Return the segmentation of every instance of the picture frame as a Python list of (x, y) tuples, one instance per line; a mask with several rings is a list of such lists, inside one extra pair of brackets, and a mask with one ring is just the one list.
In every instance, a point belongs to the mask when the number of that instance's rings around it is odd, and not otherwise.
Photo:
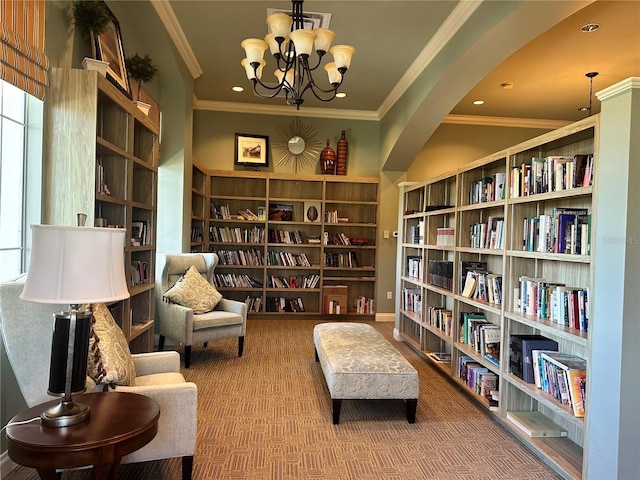
[(119, 23), (114, 15), (107, 7), (111, 18), (109, 24), (104, 32), (98, 35), (91, 33), (92, 47), (94, 55), (97, 60), (108, 62), (106, 76), (113, 84), (131, 99), (131, 89), (125, 63), (125, 57), (121, 33)]
[(293, 221), (293, 204), (287, 203), (269, 203), (269, 221)]
[(321, 206), (321, 202), (306, 201), (308, 202), (304, 202), (304, 222), (309, 223), (320, 223), (322, 218)]
[(269, 136), (249, 134), (235, 133), (235, 164), (240, 165), (258, 167), (264, 167), (268, 166), (269, 160)]

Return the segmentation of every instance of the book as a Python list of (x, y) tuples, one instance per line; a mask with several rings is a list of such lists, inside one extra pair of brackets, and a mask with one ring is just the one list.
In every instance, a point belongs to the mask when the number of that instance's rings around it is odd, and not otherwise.
[(576, 417), (585, 417), (585, 400), (586, 378), (586, 370), (577, 369), (566, 370), (567, 384), (569, 392), (569, 397), (573, 412)]
[(508, 420), (518, 427), (525, 433), (531, 437), (567, 437), (567, 430), (563, 428), (541, 413), (537, 411), (507, 411), (506, 415)]

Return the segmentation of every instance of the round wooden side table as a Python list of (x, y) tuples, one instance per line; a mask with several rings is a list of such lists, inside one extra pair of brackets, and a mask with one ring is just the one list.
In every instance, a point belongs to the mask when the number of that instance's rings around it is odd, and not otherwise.
[(38, 417), (43, 410), (56, 404), (59, 400), (44, 403), (31, 408), (17, 415), (10, 421), (6, 431), (9, 458), (18, 464), (36, 469), (42, 480), (58, 480), (56, 469), (65, 469), (93, 465), (92, 479), (117, 479), (121, 458), (149, 443), (156, 436), (160, 411), (159, 404), (154, 400), (143, 395), (113, 391), (102, 393), (90, 393), (74, 396), (72, 400), (87, 404), (91, 410), (89, 420), (72, 426), (57, 428), (41, 426), (40, 421), (19, 425), (10, 424)]

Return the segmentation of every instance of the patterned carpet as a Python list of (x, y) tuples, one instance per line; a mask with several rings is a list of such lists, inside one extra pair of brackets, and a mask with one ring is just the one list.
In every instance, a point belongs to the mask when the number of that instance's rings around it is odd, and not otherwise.
[[(405, 345), (392, 339), (393, 323), (373, 323), (419, 371), (420, 394), (415, 425), (407, 424), (404, 402), (400, 401), (343, 401), (340, 425), (333, 425), (331, 419), (331, 403), (319, 363), (315, 363), (312, 330), (317, 321), (303, 320), (248, 320), (244, 357), (237, 358), (237, 340), (214, 341), (205, 349), (200, 346), (193, 348), (191, 368), (183, 371), (187, 379), (196, 383), (199, 389), (198, 440), (193, 480), (223, 479), (228, 480), (278, 480), (283, 479), (382, 480), (455, 479), (465, 480), (504, 479), (559, 479), (556, 474), (481, 410), (476, 404)], [(180, 459), (168, 460), (121, 466), (121, 480), (146, 479), (180, 479)], [(6, 476), (6, 480), (37, 480), (35, 470), (19, 467)], [(90, 479), (89, 471), (64, 472), (63, 480)]]

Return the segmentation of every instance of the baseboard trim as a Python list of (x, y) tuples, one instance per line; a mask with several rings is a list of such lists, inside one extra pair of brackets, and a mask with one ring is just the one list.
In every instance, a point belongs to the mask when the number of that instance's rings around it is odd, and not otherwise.
[(404, 343), (404, 340), (401, 335), (399, 330), (396, 328), (394, 328), (393, 331), (393, 338), (397, 341), (403, 341)]
[(378, 322), (395, 322), (395, 313), (376, 313), (375, 316), (375, 321)]
[(18, 465), (12, 461), (8, 456), (7, 450), (0, 455), (0, 478), (5, 478), (5, 476), (9, 474), (14, 468)]

